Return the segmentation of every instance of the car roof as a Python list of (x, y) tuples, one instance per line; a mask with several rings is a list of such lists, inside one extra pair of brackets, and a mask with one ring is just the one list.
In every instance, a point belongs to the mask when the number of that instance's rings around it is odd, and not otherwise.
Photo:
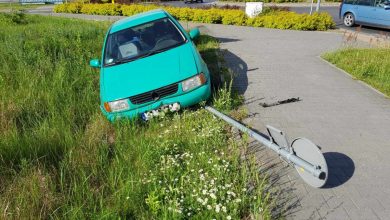
[(166, 17), (168, 17), (167, 12), (162, 9), (157, 9), (153, 10), (142, 13), (129, 17), (119, 20), (112, 24), (110, 31), (110, 33), (112, 33), (131, 27), (135, 26), (152, 21)]

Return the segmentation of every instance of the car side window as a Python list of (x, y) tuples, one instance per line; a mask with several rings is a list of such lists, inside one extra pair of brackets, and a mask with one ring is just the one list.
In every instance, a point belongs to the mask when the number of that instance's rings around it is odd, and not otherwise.
[(375, 3), (371, 0), (357, 0), (357, 4), (356, 2), (357, 5), (366, 6), (373, 6), (373, 3)]
[(379, 7), (384, 8), (386, 4), (387, 5), (390, 5), (390, 4), (389, 0), (376, 0), (375, 5), (375, 7)]
[(344, 4), (356, 4), (356, 0), (344, 0)]

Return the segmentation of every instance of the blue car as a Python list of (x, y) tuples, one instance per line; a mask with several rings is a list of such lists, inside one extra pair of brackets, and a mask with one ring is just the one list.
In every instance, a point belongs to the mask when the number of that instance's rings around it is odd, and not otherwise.
[(379, 27), (383, 28), (390, 29), (390, 0), (344, 0), (340, 7), (340, 18), (343, 18), (343, 22), (345, 26), (351, 27), (357, 24), (371, 26)]

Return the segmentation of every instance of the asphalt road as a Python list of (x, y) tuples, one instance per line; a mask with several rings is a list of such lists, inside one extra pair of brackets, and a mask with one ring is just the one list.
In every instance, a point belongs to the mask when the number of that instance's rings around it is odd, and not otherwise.
[[(371, 36), (376, 37), (383, 35), (390, 35), (390, 30), (378, 28), (364, 26), (360, 28), (361, 27), (354, 27), (352, 28), (344, 26), (343, 23), (342, 19), (339, 18), (339, 6), (321, 6), (320, 11), (324, 12), (328, 12), (333, 18), (336, 23), (337, 27), (343, 30), (354, 31), (358, 30), (358, 31)], [(216, 2), (215, 0), (204, 0), (204, 3), (188, 3), (186, 4), (182, 1), (173, 1), (164, 3), (164, 5), (167, 5), (179, 7), (189, 7), (196, 8), (205, 7), (209, 7), (217, 3)], [(310, 13), (310, 6), (292, 6), (294, 7), (289, 7), (291, 11), (293, 11), (299, 13)], [(313, 7), (313, 11), (315, 11), (315, 4)], [(219, 3), (219, 5), (223, 5), (223, 3)]]
[[(320, 11), (327, 12), (332, 16), (338, 28), (347, 30), (351, 31), (355, 31), (358, 30), (365, 34), (372, 35), (372, 36), (385, 35), (390, 35), (390, 30), (372, 27), (362, 26), (361, 28), (359, 27), (347, 27), (343, 25), (343, 21), (339, 17), (339, 7), (337, 6), (325, 6), (320, 8)], [(299, 13), (309, 13), (310, 11), (310, 7), (290, 7), (290, 10)]]
[[(383, 37), (383, 35), (390, 36), (390, 30), (364, 26), (360, 28), (361, 27), (356, 27), (350, 28), (344, 26), (342, 21), (339, 17), (339, 6), (324, 6), (320, 8), (320, 11), (327, 12), (331, 15), (336, 23), (337, 27), (341, 29), (341, 30), (356, 31), (375, 37)], [(212, 6), (216, 4), (221, 5), (225, 3), (219, 3), (215, 0), (204, 0), (204, 3), (187, 3), (187, 4), (182, 1), (176, 1), (164, 2), (164, 5), (167, 5), (179, 7), (189, 7), (193, 8), (208, 7)], [(49, 5), (41, 7), (35, 9), (27, 10), (33, 14), (48, 14), (52, 13), (53, 5)], [(289, 10), (299, 13), (310, 13), (310, 6), (291, 6)], [(0, 3), (6, 1), (11, 1), (9, 0), (0, 0)], [(241, 3), (236, 3), (243, 6), (245, 5)], [(230, 4), (236, 4), (235, 2)], [(312, 9), (315, 10), (315, 7)], [(17, 0), (10, 0), (13, 1)]]

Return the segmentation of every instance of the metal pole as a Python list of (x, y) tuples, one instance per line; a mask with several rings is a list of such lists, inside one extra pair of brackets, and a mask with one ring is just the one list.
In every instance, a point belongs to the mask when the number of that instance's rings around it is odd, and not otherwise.
[(321, 0), (317, 0), (316, 12), (319, 12), (320, 8), (320, 4)]
[(310, 163), (302, 159), (291, 153), (285, 149), (275, 144), (270, 140), (265, 138), (249, 128), (226, 115), (209, 106), (206, 106), (205, 109), (222, 119), (231, 125), (237, 128), (243, 132), (248, 134), (250, 136), (274, 151), (283, 157), (290, 161), (297, 166), (302, 168), (307, 172), (312, 174), (314, 176), (321, 179), (326, 174), (317, 167), (317, 166)]
[(311, 16), (312, 14), (313, 8), (314, 0), (311, 0), (310, 14)]

